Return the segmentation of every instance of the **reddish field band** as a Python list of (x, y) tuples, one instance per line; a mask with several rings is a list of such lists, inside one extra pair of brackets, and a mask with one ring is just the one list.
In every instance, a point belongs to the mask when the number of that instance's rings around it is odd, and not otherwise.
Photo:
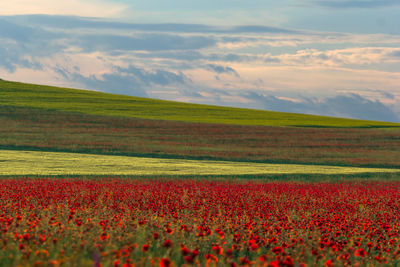
[(138, 265), (159, 266), (190, 264), (246, 265), (297, 266), (304, 264), (311, 266), (363, 265), (398, 264), (400, 256), (400, 182), (322, 183), (235, 183), (210, 181), (105, 179), (101, 180), (66, 179), (1, 179), (0, 187), (0, 266), (27, 265), (102, 266), (129, 266), (134, 263)]

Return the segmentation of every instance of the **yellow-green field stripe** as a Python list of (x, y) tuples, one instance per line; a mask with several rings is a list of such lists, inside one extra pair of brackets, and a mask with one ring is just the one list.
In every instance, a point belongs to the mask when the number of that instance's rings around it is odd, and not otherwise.
[(102, 155), (53, 152), (27, 151), (0, 150), (0, 175), (231, 175), (254, 174), (345, 174), (368, 173), (391, 172), (400, 172), (400, 169), (347, 167), (316, 165), (284, 164), (274, 164), (220, 161), (200, 160), (168, 159), (136, 157)]

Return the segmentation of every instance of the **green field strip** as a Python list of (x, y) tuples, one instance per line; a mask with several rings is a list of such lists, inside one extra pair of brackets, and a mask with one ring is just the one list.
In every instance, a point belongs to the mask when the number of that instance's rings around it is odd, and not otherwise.
[(346, 174), (369, 173), (386, 173), (400, 172), (399, 169), (344, 167), (320, 165), (280, 164), (249, 163), (243, 162), (216, 161), (202, 160), (164, 159), (101, 155), (72, 153), (29, 151), (0, 150), (0, 175), (242, 175), (246, 174), (250, 175), (263, 174)]
[(247, 125), (282, 126), (332, 127), (400, 127), (400, 124), (394, 123), (348, 119), (290, 113), (224, 107), (207, 105), (192, 104), (177, 102), (110, 94), (91, 91), (62, 88), (5, 81), (0, 81), (0, 105), (5, 105), (31, 107), (91, 114), (149, 119), (195, 122)]

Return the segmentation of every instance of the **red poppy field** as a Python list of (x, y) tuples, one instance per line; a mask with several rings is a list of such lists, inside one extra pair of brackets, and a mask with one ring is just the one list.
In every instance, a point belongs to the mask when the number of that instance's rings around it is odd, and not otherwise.
[(251, 265), (268, 266), (351, 266), (397, 265), (400, 261), (400, 182), (351, 182), (333, 183), (230, 181), (163, 179), (155, 180), (111, 178), (105, 179), (55, 179), (3, 178), (0, 183), (0, 266), (30, 265), (39, 266), (180, 266), (184, 265), (235, 266)]

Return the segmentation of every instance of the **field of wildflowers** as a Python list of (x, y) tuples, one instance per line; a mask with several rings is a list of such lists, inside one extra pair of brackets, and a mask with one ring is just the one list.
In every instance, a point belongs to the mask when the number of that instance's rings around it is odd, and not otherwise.
[[(353, 266), (400, 265), (400, 190), (399, 173), (382, 173), (383, 168), (400, 169), (400, 131), (399, 124), (209, 106), (163, 101), (36, 85), (0, 81), (0, 266), (162, 266)], [(261, 163), (281, 163), (279, 174), (254, 170)], [(378, 173), (353, 174), (355, 166), (379, 168)], [(298, 163), (308, 172), (303, 176), (304, 170), (289, 172), (288, 163)], [(103, 177), (113, 166), (116, 171), (112, 175), (127, 175), (115, 177)], [(351, 175), (345, 176), (339, 166), (346, 166)], [(322, 172), (322, 165), (335, 165)], [(180, 176), (174, 177), (180, 163)], [(133, 168), (139, 176), (130, 177)], [(52, 178), (44, 175), (59, 175)]]
[(190, 159), (213, 159), (218, 160), (281, 163), (307, 163), (333, 165), (400, 168), (400, 128), (324, 128), (248, 126), (181, 122), (87, 115), (49, 110), (4, 106), (0, 106), (0, 149), (7, 149), (73, 152), (103, 154)]
[(37, 266), (221, 266), (366, 266), (384, 265), (393, 266), (400, 263), (400, 182), (356, 182), (334, 183), (279, 182), (231, 182), (206, 180), (152, 179), (127, 179), (113, 178), (91, 179), (2, 178), (0, 184), (0, 266), (30, 265)]

